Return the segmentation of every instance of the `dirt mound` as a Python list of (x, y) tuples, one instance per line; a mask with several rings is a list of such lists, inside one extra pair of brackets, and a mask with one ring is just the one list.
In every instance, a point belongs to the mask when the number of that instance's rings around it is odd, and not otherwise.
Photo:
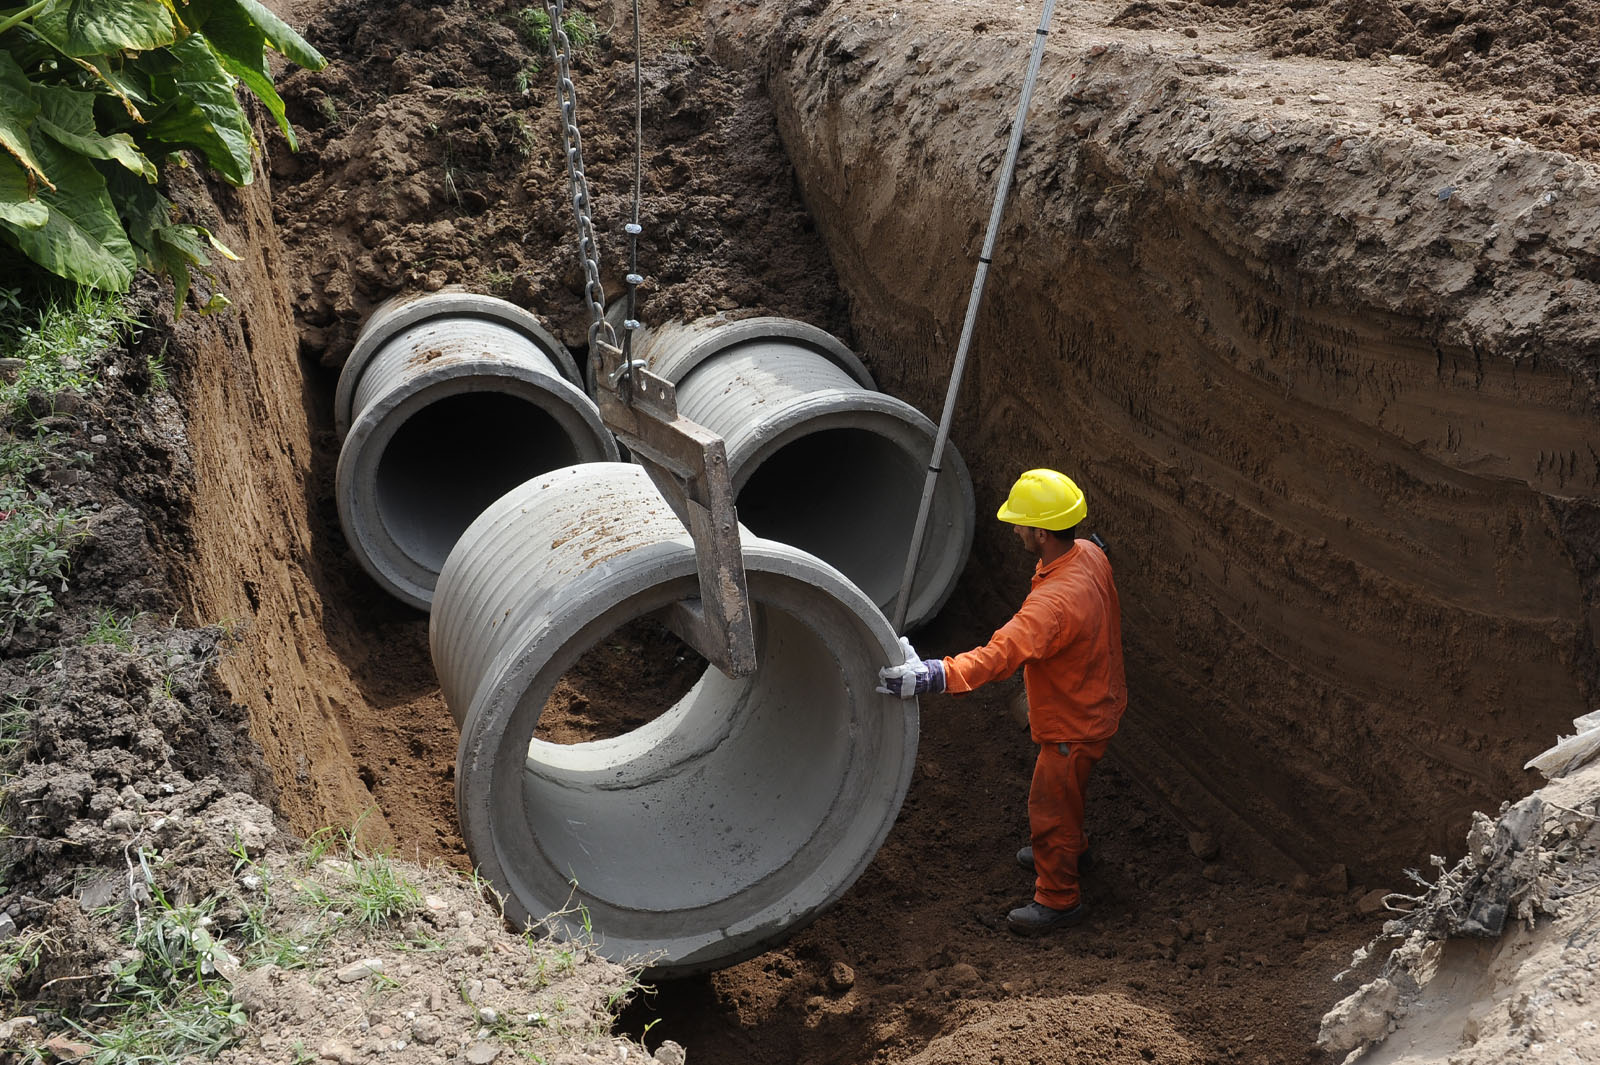
[[(284, 513), (203, 513), (218, 463), (234, 453), (207, 432), (229, 407), (207, 403), (251, 365), (240, 339), (253, 317), (173, 321), (171, 307), (151, 300), (139, 336), (80, 359), (81, 388), (29, 400), (30, 413), (6, 413), (5, 437), (39, 434), (42, 460), (27, 476), (83, 525), (70, 544), (71, 575), (51, 616), (29, 615), (0, 641), (0, 992), (0, 1062), (95, 1060), (353, 1061), (365, 1054), (426, 1065), (519, 1052), (560, 1060), (626, 1060), (682, 1065), (682, 1052), (666, 1046), (656, 1058), (610, 1032), (612, 1012), (635, 990), (631, 974), (580, 944), (557, 945), (509, 929), (479, 883), (447, 869), (423, 869), (351, 850), (344, 832), (321, 832), (308, 846), (290, 838), (264, 802), (277, 794), (253, 732), (276, 740), (270, 725), (231, 698), (222, 676), (251, 676), (298, 619), (272, 611), (288, 573), (268, 582), (248, 564), (275, 541), (264, 536), (231, 557), (230, 587), (246, 584), (258, 616), (195, 629), (173, 628), (182, 595), (207, 584), (204, 561), (232, 546), (225, 534)], [(264, 267), (275, 251), (228, 234), (244, 256), (219, 277), (252, 312), (251, 292), (270, 291)], [(230, 442), (269, 430), (272, 413), (261, 403), (232, 424)], [(277, 464), (225, 471), (232, 490), (270, 486)], [(274, 675), (281, 692), (295, 692), (319, 676), (308, 655), (297, 658), (301, 676)], [(271, 706), (272, 691), (234, 683), (242, 699)], [(252, 319), (263, 341), (273, 333), (264, 313)], [(304, 750), (331, 746), (325, 736), (299, 740)], [(191, 452), (190, 427), (203, 434)]]
[(1543, 103), (1557, 102), (1561, 97), (1600, 95), (1600, 6), (1592, 0), (1545, 0), (1539, 3), (1462, 4), (1451, 0), (1336, 0), (1328, 4), (1290, 5), (1264, 3), (1220, 4), (1251, 27), (1270, 54), (1352, 59), (1399, 55), (1416, 58), (1439, 73), (1444, 81), (1474, 91), (1497, 91)]
[[(42, 398), (33, 413), (9, 415), (6, 434), (42, 434), (44, 462), (29, 475), (62, 509), (81, 517), (81, 536), (71, 541), (73, 567), (49, 619), (7, 634), (0, 663), (0, 702), (4, 702), (4, 835), (0, 842), (0, 938), (21, 945), (20, 954), (8, 948), (1, 977), (14, 999), (66, 1010), (103, 998), (116, 980), (116, 964), (128, 949), (94, 911), (128, 904), (135, 866), (165, 858), (165, 891), (187, 903), (215, 894), (229, 879), (229, 845), (245, 838), (257, 849), (278, 832), (265, 805), (275, 791), (249, 738), (247, 715), (218, 679), (217, 666), (232, 644), (223, 627), (174, 628), (182, 564), (191, 545), (193, 470), (179, 405), (164, 386), (164, 332), (153, 328), (81, 358), (84, 388)], [(157, 300), (149, 289), (140, 295), (145, 316), (158, 315)], [(35, 964), (11, 967), (32, 952)]]
[[(306, 350), (330, 366), (340, 366), (367, 311), (391, 294), (459, 283), (514, 300), (541, 315), (566, 344), (583, 347), (587, 334), (565, 158), (560, 146), (549, 57), (531, 44), (525, 5), (513, 2), (438, 5), (403, 3), (374, 20), (367, 0), (339, 0), (316, 14), (306, 33), (333, 61), (322, 73), (294, 72), (282, 86), (291, 117), (302, 132), (302, 152), (274, 151), (277, 217), (305, 272), (292, 294)], [(651, 31), (642, 57), (645, 130), (639, 263), (646, 277), (639, 316), (646, 321), (690, 320), (722, 310), (761, 308), (839, 331), (844, 311), (826, 256), (795, 193), (771, 118), (740, 75), (701, 53), (695, 11), (682, 5), (648, 5)], [(600, 5), (594, 12), (598, 34), (577, 56), (580, 115), (607, 292), (621, 297), (632, 180), (633, 81), (618, 6)]]

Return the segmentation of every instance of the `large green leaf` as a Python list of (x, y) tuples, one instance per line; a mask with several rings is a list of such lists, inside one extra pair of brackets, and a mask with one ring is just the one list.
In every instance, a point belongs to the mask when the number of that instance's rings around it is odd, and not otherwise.
[(34, 30), (66, 55), (73, 57), (99, 56), (126, 51), (146, 51), (172, 44), (176, 39), (176, 30), (171, 13), (161, 0), (68, 0), (37, 16), (33, 22)]
[(31, 175), (31, 180), (51, 184), (41, 164), (32, 151), (30, 130), (39, 110), (39, 105), (33, 94), (33, 85), (7, 51), (0, 50), (0, 148)]
[(114, 291), (126, 291), (136, 265), (133, 250), (118, 218), (104, 180), (98, 169), (87, 159), (39, 134), (33, 138), (33, 149), (57, 183), (57, 189), (40, 191), (39, 198), (49, 210), (43, 225), (28, 228), (0, 219), (0, 228), (7, 230), (12, 241), (32, 260), (60, 276), (87, 286)]
[(175, 224), (155, 231), (154, 249), (151, 254), (152, 270), (169, 275), (173, 282), (176, 312), (181, 314), (190, 285), (190, 266), (209, 266), (209, 259), (205, 253), (200, 230), (195, 225)]
[(235, 0), (190, 0), (182, 9), (182, 17), (192, 29), (203, 33), (212, 46), (224, 68), (237, 77), (258, 97), (271, 113), (293, 149), (299, 148), (295, 136), (286, 116), (284, 103), (276, 91), (266, 63), (267, 38), (250, 14)]
[(30, 186), (27, 173), (13, 160), (6, 156), (0, 156), (0, 219), (25, 228), (37, 228), (47, 220), (48, 210)]
[(193, 33), (163, 52), (141, 57), (140, 63), (151, 75), (155, 95), (166, 100), (149, 118), (146, 134), (149, 138), (182, 148), (199, 150), (214, 169), (236, 186), (248, 184), (252, 178), (253, 139), (248, 120), (234, 95), (231, 78), (221, 65), (203, 34)]
[(58, 50), (43, 40), (27, 23), (23, 23), (7, 33), (4, 48), (24, 71), (31, 71), (39, 69), (40, 64), (57, 58), (60, 54)]
[(156, 167), (137, 147), (127, 133), (103, 135), (96, 129), (94, 114), (94, 94), (75, 90), (62, 86), (39, 86), (37, 90), (41, 111), (36, 122), (38, 128), (62, 145), (88, 157), (116, 162), (151, 183), (157, 181), (159, 176)]
[(327, 60), (297, 33), (257, 0), (235, 0), (263, 32), (273, 47), (291, 61), (310, 70), (320, 70), (326, 66)]
[(131, 119), (142, 124), (144, 119), (140, 108), (153, 105), (147, 76), (135, 66), (123, 66), (118, 56), (114, 61), (112, 57), (92, 57), (88, 59), (73, 60), (89, 75), (99, 80), (105, 89), (120, 102)]
[(146, 254), (154, 247), (156, 231), (174, 224), (176, 210), (172, 202), (155, 187), (123, 171), (110, 170), (105, 175), (109, 193), (122, 220), (128, 237), (136, 249)]
[(107, 175), (108, 186), (141, 264), (155, 273), (168, 275), (173, 282), (176, 305), (180, 314), (190, 286), (190, 267), (210, 265), (203, 239), (204, 231), (195, 226), (176, 222), (174, 205), (155, 188), (119, 170)]

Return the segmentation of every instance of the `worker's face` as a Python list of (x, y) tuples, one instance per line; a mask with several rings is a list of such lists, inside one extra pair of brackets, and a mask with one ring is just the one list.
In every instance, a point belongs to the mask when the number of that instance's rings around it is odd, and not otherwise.
[(1041, 530), (1025, 526), (1017, 525), (1012, 528), (1025, 549), (1036, 558), (1041, 557), (1043, 535)]

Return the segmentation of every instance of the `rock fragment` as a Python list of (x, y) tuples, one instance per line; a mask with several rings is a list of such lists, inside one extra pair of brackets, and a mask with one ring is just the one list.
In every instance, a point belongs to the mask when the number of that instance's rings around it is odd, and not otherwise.
[(496, 1044), (485, 1041), (478, 1041), (469, 1046), (462, 1057), (470, 1065), (488, 1065), (500, 1055), (502, 1048)]
[(337, 980), (342, 983), (352, 983), (383, 973), (383, 961), (379, 958), (365, 958), (340, 968), (335, 975)]

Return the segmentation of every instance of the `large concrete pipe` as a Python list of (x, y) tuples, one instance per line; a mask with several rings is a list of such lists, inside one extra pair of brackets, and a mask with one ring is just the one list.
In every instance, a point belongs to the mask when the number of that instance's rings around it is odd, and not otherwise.
[(529, 313), (500, 299), (462, 292), (443, 292), (387, 301), (369, 316), (341, 373), (335, 399), (336, 420), (343, 442), (337, 473), (337, 502), (344, 533), (361, 564), (378, 583), (409, 604), (428, 610), (439, 569), (461, 532), (496, 498), (537, 474), (582, 462), (616, 460), (617, 447), (583, 388), (571, 355)]
[(461, 826), (472, 859), (506, 898), (506, 912), (515, 919), (544, 919), (559, 934), (580, 934), (574, 902), (584, 905), (602, 952), (615, 959), (644, 958), (655, 976), (677, 976), (730, 964), (780, 943), (840, 896), (865, 868), (896, 818), (913, 769), (918, 724), (916, 704), (875, 693), (876, 670), (900, 657), (895, 635), (875, 605), (831, 567), (793, 547), (743, 534), (743, 550), (758, 642), (758, 671), (737, 682), (710, 668), (684, 697), (656, 719), (619, 737), (565, 746), (534, 740), (535, 727), (557, 680), (588, 650), (626, 623), (699, 593), (693, 544), (641, 468), (612, 462), (545, 473), (498, 500), (464, 533), (440, 573), (430, 624), (431, 649), (444, 695), (461, 729), (455, 789)]
[[(882, 610), (890, 610), (898, 593), (937, 427), (910, 404), (877, 391), (871, 375), (851, 351), (826, 332), (790, 319), (762, 317), (739, 320), (703, 319), (691, 325), (672, 324), (652, 330), (637, 348), (653, 372), (675, 383), (679, 413), (724, 437), (741, 522), (759, 535), (797, 546), (832, 564), (864, 590)], [(975, 519), (970, 473), (953, 445), (947, 447), (907, 616), (911, 628), (931, 618), (950, 596), (970, 551)]]

